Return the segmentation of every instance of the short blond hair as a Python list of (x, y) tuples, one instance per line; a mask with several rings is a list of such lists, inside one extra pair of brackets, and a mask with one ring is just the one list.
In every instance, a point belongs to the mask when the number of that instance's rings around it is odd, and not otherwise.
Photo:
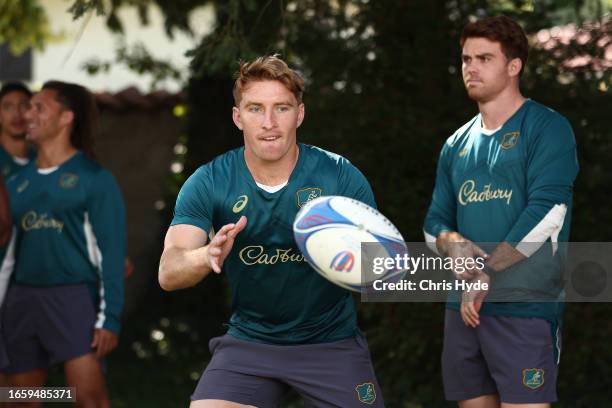
[(262, 56), (250, 62), (240, 61), (240, 67), (235, 76), (235, 81), (233, 89), (233, 94), (235, 105), (238, 106), (241, 99), (243, 90), (247, 87), (250, 82), (270, 80), (275, 80), (281, 82), (295, 97), (298, 103), (302, 103), (302, 98), (305, 87), (305, 82), (301, 74), (291, 68), (280, 58), (278, 54)]

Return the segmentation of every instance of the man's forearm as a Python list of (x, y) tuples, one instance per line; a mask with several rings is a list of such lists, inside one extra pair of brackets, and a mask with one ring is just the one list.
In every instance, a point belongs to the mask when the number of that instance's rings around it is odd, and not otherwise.
[(486, 267), (496, 272), (499, 272), (504, 270), (519, 262), (523, 261), (526, 257), (507, 242), (501, 242), (490, 255), (486, 263)]
[(208, 259), (208, 246), (190, 250), (172, 247), (165, 249), (160, 260), (159, 273), (159, 282), (161, 287), (165, 290), (169, 291), (191, 287), (197, 284), (209, 274), (212, 270)]

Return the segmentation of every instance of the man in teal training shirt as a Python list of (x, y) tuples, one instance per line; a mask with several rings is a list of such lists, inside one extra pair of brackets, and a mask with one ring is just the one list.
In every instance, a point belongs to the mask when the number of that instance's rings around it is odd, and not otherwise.
[[(1, 186), (12, 175), (25, 167), (35, 155), (34, 149), (30, 148), (26, 140), (26, 133), (27, 129), (25, 115), (30, 105), (31, 92), (22, 82), (5, 82), (0, 89), (0, 177), (0, 187), (4, 190), (5, 186)], [(4, 257), (13, 227), (9, 226), (0, 230), (0, 270), (1, 270)], [(8, 282), (0, 281), (0, 294), (4, 293)], [(9, 214), (8, 205), (0, 210)], [(0, 367), (3, 365), (0, 358)]]
[[(330, 283), (309, 267), (294, 242), (292, 224), (298, 211), (307, 201), (322, 195), (344, 195), (375, 206), (373, 194), (364, 176), (344, 158), (315, 147), (296, 142), (296, 131), (304, 119), (304, 105), (301, 100), (305, 81), (276, 56), (267, 56), (241, 65), (234, 87), (233, 121), (244, 134), (244, 147), (227, 152), (201, 167), (188, 179), (178, 195), (172, 224), (167, 233), (159, 273), (160, 285), (168, 291), (193, 286), (213, 272), (226, 274), (232, 293), (232, 314), (227, 335), (211, 340), (210, 346), (213, 356), (191, 398), (193, 408), (279, 407), (286, 389), (293, 387), (311, 407), (384, 407), (381, 393), (372, 368), (368, 347), (358, 328), (352, 297), (348, 291)], [(208, 242), (212, 230), (217, 232)]]
[(485, 269), (458, 274), (457, 278), (491, 284), (490, 289), (464, 292), (461, 301), (456, 293), (449, 299), (445, 319), (443, 360), (443, 380), (447, 399), (458, 401), (461, 408), (477, 408), (527, 406), (531, 408), (546, 408), (556, 400), (556, 383), (561, 342), (559, 327), (561, 311), (561, 263), (562, 251), (558, 251), (558, 242), (568, 241), (569, 234), (573, 183), (578, 171), (575, 139), (569, 122), (558, 113), (532, 100), (524, 98), (519, 89), (519, 79), (528, 55), (527, 37), (517, 23), (504, 16), (487, 18), (466, 25), (461, 37), (463, 79), (469, 97), (478, 103), (479, 114), (455, 132), (445, 143), (439, 158), (435, 188), (424, 227), (426, 241), (440, 254), (454, 258), (486, 258)]

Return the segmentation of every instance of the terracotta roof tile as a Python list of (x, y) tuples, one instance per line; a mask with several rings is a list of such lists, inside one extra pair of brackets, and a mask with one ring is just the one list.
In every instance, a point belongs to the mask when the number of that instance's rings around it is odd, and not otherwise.
[(180, 103), (184, 103), (186, 99), (185, 92), (172, 93), (167, 91), (155, 91), (150, 93), (144, 94), (134, 87), (129, 87), (115, 93), (105, 92), (100, 92), (95, 94), (96, 100), (100, 109), (108, 109), (116, 111), (133, 110), (156, 110), (174, 106)]

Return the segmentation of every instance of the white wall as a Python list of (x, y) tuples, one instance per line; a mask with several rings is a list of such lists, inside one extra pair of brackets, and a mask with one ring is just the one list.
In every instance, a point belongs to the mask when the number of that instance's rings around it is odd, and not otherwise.
[[(78, 38), (86, 18), (73, 21), (67, 10), (73, 2), (66, 0), (40, 0), (48, 14), (51, 30), (62, 35), (59, 41), (48, 44), (44, 51), (33, 51), (33, 88), (39, 87), (45, 80), (56, 79), (80, 83), (95, 91), (118, 91), (130, 86), (135, 86), (143, 92), (148, 92), (151, 78), (146, 75), (141, 77), (122, 66), (114, 66), (109, 72), (92, 76), (88, 75), (82, 67), (83, 63), (94, 57), (107, 61), (114, 61), (116, 48), (119, 43), (119, 37), (111, 33), (105, 25), (105, 17), (93, 15), (85, 27), (82, 37)], [(189, 17), (196, 34), (193, 38), (175, 30), (174, 40), (170, 40), (165, 33), (162, 14), (157, 7), (151, 7), (148, 26), (141, 25), (135, 8), (124, 9), (118, 14), (124, 26), (126, 44), (129, 46), (139, 41), (145, 44), (150, 53), (157, 58), (169, 59), (173, 65), (187, 73), (189, 61), (184, 55), (186, 51), (194, 47), (202, 36), (211, 30), (214, 20), (213, 7), (202, 7), (194, 11)], [(180, 90), (180, 84), (175, 81), (167, 81), (161, 88), (170, 91)]]

